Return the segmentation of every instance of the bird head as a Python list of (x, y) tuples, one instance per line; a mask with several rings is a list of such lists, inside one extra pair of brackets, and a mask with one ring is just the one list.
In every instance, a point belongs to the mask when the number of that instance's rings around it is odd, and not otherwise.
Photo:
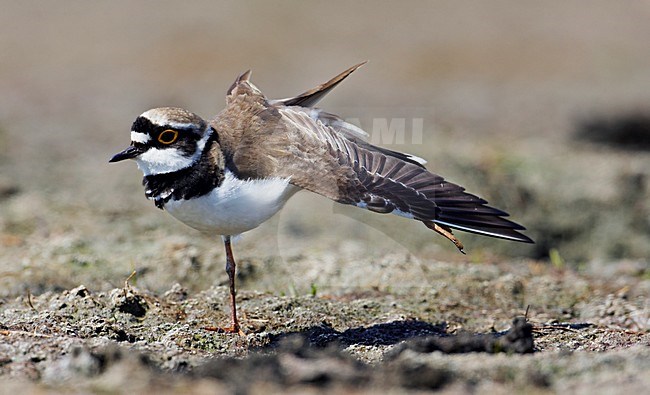
[(145, 175), (154, 175), (174, 172), (189, 167), (199, 159), (213, 130), (207, 122), (197, 115), (181, 108), (157, 108), (145, 112), (136, 119), (131, 128), (131, 145), (111, 158), (108, 162), (116, 162), (132, 158)]

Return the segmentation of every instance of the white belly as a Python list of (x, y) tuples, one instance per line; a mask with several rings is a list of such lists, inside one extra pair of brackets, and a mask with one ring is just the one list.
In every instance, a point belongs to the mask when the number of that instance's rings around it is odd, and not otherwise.
[(206, 232), (222, 235), (236, 235), (255, 228), (273, 216), (299, 188), (289, 184), (289, 180), (277, 178), (258, 180), (242, 180), (233, 176), (231, 172), (226, 171), (225, 178), (220, 187), (207, 194), (200, 197), (187, 200), (169, 200), (164, 207), (172, 216), (191, 227)]

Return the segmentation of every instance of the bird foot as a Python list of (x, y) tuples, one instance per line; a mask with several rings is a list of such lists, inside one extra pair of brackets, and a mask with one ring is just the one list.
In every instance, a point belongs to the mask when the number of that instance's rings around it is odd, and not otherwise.
[(204, 330), (209, 331), (220, 333), (224, 333), (237, 334), (241, 336), (246, 336), (245, 332), (243, 332), (239, 326), (240, 325), (232, 325), (227, 327), (205, 326), (203, 328)]

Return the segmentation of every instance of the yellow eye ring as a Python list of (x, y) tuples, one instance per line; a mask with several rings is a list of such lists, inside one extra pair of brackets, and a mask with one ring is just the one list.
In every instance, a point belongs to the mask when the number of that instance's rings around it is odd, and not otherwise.
[(178, 131), (170, 129), (167, 129), (160, 133), (160, 134), (157, 139), (158, 141), (159, 142), (163, 144), (168, 145), (176, 141), (178, 137)]

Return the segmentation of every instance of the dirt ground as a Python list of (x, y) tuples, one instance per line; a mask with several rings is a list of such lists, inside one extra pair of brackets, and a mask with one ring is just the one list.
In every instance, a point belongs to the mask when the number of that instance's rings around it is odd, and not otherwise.
[[(176, 2), (1, 2), (0, 24), (0, 393), (421, 393), (431, 391), (447, 393), (640, 393), (650, 386), (650, 72), (650, 6), (645, 2), (540, 2), (525, 4), (516, 1), (408, 3), (226, 2), (198, 1), (182, 7)], [(252, 67), (254, 82), (271, 97), (284, 97), (304, 91), (363, 59), (371, 61), (322, 101), (322, 107), (360, 124), (381, 145), (425, 157), (429, 168), (510, 212), (537, 244), (525, 245), (458, 233), (469, 254), (459, 255), (451, 244), (415, 222), (337, 205), (305, 192), (297, 194), (274, 219), (238, 239), (233, 248), (238, 262), (238, 300), (245, 337), (209, 332), (204, 327), (229, 323), (224, 251), (219, 238), (186, 228), (145, 199), (135, 164), (107, 164), (108, 158), (129, 144), (129, 125), (142, 111), (159, 106), (182, 106), (208, 118), (222, 107), (225, 91), (237, 74)], [(397, 120), (406, 123), (404, 136), (383, 133), (376, 125)]]

